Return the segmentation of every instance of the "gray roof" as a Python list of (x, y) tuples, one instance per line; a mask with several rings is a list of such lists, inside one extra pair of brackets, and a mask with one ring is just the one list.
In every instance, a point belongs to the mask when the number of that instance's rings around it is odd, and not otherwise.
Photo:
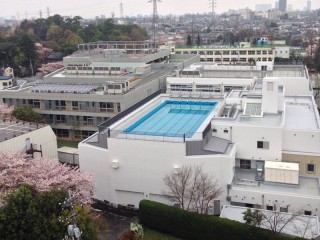
[(13, 78), (10, 76), (0, 76), (0, 80), (8, 80)]
[(7, 140), (33, 131), (46, 126), (46, 125), (43, 124), (31, 123), (18, 120), (14, 120), (10, 121), (9, 120), (5, 121), (4, 120), (0, 120), (0, 142), (6, 141)]
[(228, 147), (229, 143), (229, 141), (221, 138), (213, 137), (211, 138), (210, 138), (209, 142), (204, 146), (204, 150), (222, 154), (225, 153)]

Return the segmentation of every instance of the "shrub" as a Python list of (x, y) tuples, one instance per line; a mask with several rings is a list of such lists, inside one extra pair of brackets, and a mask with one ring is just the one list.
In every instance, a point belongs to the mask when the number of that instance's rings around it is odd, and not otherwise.
[(41, 117), (41, 115), (36, 112), (30, 107), (29, 106), (27, 107), (23, 106), (25, 107), (18, 107), (13, 110), (12, 115), (16, 118), (23, 121), (34, 122), (38, 123), (42, 123), (43, 121)]
[[(261, 239), (270, 240), (274, 238), (268, 230), (256, 228), (254, 232), (252, 227), (246, 225), (232, 220), (221, 218), (215, 216), (201, 215), (197, 213), (193, 213), (180, 209), (172, 207), (159, 203), (146, 200), (141, 200), (139, 207), (139, 218), (141, 223), (151, 228), (185, 239), (193, 239), (198, 240), (202, 239), (221, 240), (227, 239), (229, 240), (252, 239)], [(287, 238), (281, 237), (282, 240)]]

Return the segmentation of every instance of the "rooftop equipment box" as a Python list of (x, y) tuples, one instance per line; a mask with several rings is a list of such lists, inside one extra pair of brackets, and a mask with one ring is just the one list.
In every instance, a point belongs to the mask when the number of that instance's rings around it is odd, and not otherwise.
[(265, 181), (281, 183), (294, 184), (299, 184), (299, 164), (297, 163), (277, 162), (270, 161), (266, 161), (265, 164)]

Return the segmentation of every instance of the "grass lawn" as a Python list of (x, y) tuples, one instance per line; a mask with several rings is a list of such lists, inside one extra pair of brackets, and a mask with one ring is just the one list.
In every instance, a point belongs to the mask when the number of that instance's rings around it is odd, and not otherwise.
[(144, 231), (144, 240), (181, 240), (183, 239), (179, 238), (166, 234), (162, 233), (152, 229), (145, 227), (143, 227)]
[(79, 141), (75, 141), (61, 140), (57, 140), (57, 144), (58, 148), (65, 146), (67, 147), (78, 148), (78, 145)]

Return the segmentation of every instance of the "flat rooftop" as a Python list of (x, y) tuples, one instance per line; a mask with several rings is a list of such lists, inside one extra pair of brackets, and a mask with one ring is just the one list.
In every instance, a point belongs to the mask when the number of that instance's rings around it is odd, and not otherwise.
[(215, 114), (219, 102), (212, 100), (195, 100), (189, 101), (185, 99), (180, 99), (176, 98), (172, 101), (168, 96), (163, 94), (155, 98), (131, 113), (111, 126), (111, 137), (122, 138), (147, 140), (157, 140), (158, 137), (161, 138), (165, 137), (182, 139), (184, 133), (187, 138), (193, 139), (202, 137), (202, 133), (205, 128), (211, 121), (213, 114)]
[(284, 127), (288, 129), (293, 129), (314, 130), (319, 130), (319, 114), (317, 110), (317, 107), (314, 102), (311, 96), (295, 96), (293, 97), (285, 97), (285, 120)]
[(320, 197), (319, 181), (317, 178), (299, 177), (299, 185), (295, 185), (279, 183), (263, 182), (258, 183), (255, 179), (256, 175), (256, 171), (250, 170), (246, 170), (242, 169), (240, 170), (236, 170), (235, 175), (235, 180), (232, 186), (232, 189), (237, 190), (243, 190), (263, 193), (261, 192), (276, 193), (286, 195), (294, 195), (311, 196), (315, 196)]
[(262, 117), (249, 117), (243, 114), (243, 112), (238, 112), (234, 118), (220, 117), (214, 117), (213, 120), (213, 124), (216, 123), (223, 123), (233, 125), (244, 125), (249, 126), (247, 125), (258, 126), (279, 127), (282, 127), (283, 121), (283, 114), (284, 113), (280, 112), (277, 114), (268, 114), (264, 113)]
[(19, 121), (9, 121), (0, 120), (0, 142), (2, 142), (24, 134), (28, 133), (46, 126), (47, 125), (34, 123)]

